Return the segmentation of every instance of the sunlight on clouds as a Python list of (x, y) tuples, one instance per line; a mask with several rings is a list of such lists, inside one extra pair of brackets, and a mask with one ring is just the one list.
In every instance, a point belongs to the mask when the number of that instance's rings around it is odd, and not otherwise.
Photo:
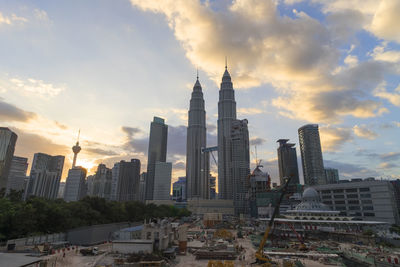
[[(238, 0), (227, 6), (226, 12), (217, 12), (198, 0), (182, 1), (157, 1), (131, 0), (132, 5), (143, 10), (164, 14), (177, 39), (185, 50), (188, 59), (203, 70), (218, 84), (224, 64), (223, 57), (228, 54), (228, 65), (234, 81), (235, 88), (251, 87), (269, 83), (274, 86), (280, 96), (272, 100), (273, 105), (281, 109), (279, 113), (289, 117), (314, 122), (341, 122), (341, 117), (349, 115), (359, 118), (377, 117), (388, 110), (379, 101), (367, 99), (371, 92), (384, 78), (383, 73), (394, 68), (394, 65), (372, 62), (359, 62), (356, 56), (350, 55), (345, 58), (346, 67), (339, 64), (341, 52), (333, 39), (339, 31), (344, 37), (350, 34), (343, 32), (343, 25), (338, 24), (334, 27), (328, 27), (301, 11), (294, 11), (295, 18), (281, 16), (277, 10), (277, 2), (272, 0)], [(345, 1), (335, 1), (325, 12), (333, 12), (344, 7)], [(367, 1), (363, 6), (362, 14), (377, 8), (373, 1)], [(341, 22), (346, 18), (356, 16), (351, 11), (340, 17), (331, 18), (331, 21)], [(350, 33), (354, 34), (363, 24), (364, 18), (360, 17), (359, 22)]]
[(319, 128), (320, 130), (321, 146), (323, 151), (339, 151), (343, 144), (353, 139), (351, 129), (347, 128), (337, 128), (330, 126), (323, 126)]
[(7, 16), (2, 14), (4, 13), (0, 12), (0, 27), (3, 24), (9, 25), (13, 25), (15, 23), (20, 23), (22, 24), (28, 22), (28, 19), (27, 19), (23, 17), (18, 16), (15, 14), (11, 14), (11, 16)]
[(13, 89), (17, 90), (23, 93), (38, 95), (42, 97), (52, 97), (56, 96), (66, 89), (64, 86), (56, 86), (50, 83), (46, 83), (42, 80), (38, 80), (31, 78), (24, 80), (17, 78), (13, 78), (9, 79), (9, 81)]
[(359, 137), (367, 139), (372, 140), (376, 139), (378, 136), (378, 134), (373, 131), (370, 129), (369, 129), (367, 125), (355, 125), (353, 128), (354, 134)]

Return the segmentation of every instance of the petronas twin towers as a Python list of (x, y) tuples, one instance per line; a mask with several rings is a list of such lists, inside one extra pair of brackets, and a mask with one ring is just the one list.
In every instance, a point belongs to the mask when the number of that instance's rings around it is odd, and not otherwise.
[[(236, 120), (236, 109), (235, 94), (230, 75), (225, 65), (225, 71), (222, 78), (221, 86), (219, 91), (218, 114), (218, 187), (220, 199), (234, 199), (238, 197), (243, 198), (239, 193), (246, 191), (246, 186), (247, 176), (249, 172), (249, 148), (248, 139), (247, 120)], [(197, 77), (193, 90), (190, 102), (187, 133), (187, 159), (186, 163), (187, 185), (187, 199), (200, 198), (209, 199), (209, 159), (207, 153), (201, 153), (206, 146), (206, 115), (202, 88)]]

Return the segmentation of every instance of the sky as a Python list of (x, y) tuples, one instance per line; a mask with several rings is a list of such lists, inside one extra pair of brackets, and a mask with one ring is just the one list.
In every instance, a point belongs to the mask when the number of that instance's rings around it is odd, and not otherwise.
[[(205, 98), (207, 117), (207, 142), (209, 146), (216, 145), (218, 91), (227, 57), (236, 95), (238, 119), (248, 118), (251, 147), (252, 168), (256, 158), (261, 159), (264, 170), (270, 173), (274, 181), (278, 181), (277, 154), (277, 140), (285, 137), (298, 145), (298, 128), (309, 123), (319, 124), (325, 166), (339, 169), (340, 179), (372, 177), (388, 179), (400, 178), (400, 21), (400, 0), (233, 0), (158, 0), (118, 0), (56, 1), (0, 0), (0, 125), (10, 128), (18, 134), (15, 155), (27, 157), (31, 164), (34, 152), (66, 155), (63, 180), (71, 166), (73, 155), (71, 148), (76, 141), (79, 128), (81, 149), (76, 163), (87, 168), (93, 174), (100, 162), (111, 168), (116, 161), (138, 158), (142, 161), (142, 172), (146, 170), (147, 151), (150, 123), (155, 115), (164, 118), (169, 126), (167, 160), (173, 162), (173, 180), (185, 175), (187, 113), (191, 91), (195, 82), (197, 67)], [(211, 162), (214, 173), (217, 166)]]

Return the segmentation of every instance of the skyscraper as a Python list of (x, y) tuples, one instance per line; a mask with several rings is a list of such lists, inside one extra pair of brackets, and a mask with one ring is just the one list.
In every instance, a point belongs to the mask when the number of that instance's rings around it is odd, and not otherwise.
[(168, 200), (170, 199), (171, 183), (172, 163), (168, 162), (156, 162), (155, 166), (154, 185), (154, 195), (153, 199), (156, 200)]
[(93, 193), (92, 191), (93, 196), (96, 196), (110, 200), (111, 193), (112, 175), (112, 171), (109, 167), (108, 169), (105, 164), (99, 164), (94, 178), (93, 185)]
[(81, 151), (81, 147), (79, 145), (79, 141), (80, 131), (79, 129), (77, 141), (75, 145), (75, 146), (72, 147), (72, 150), (74, 154), (72, 166), (72, 168), (76, 166), (77, 154)]
[(206, 147), (206, 116), (202, 88), (197, 77), (190, 100), (190, 106), (188, 114), (187, 141), (186, 169), (187, 185), (187, 198), (189, 199), (197, 197), (204, 198), (208, 198), (208, 175), (206, 165), (209, 161), (207, 162), (204, 155), (201, 150)]
[(280, 144), (277, 150), (278, 158), (279, 174), (281, 186), (285, 183), (285, 179), (292, 175), (290, 185), (294, 185), (299, 184), (299, 178), (297, 158), (295, 144), (291, 143), (287, 143), (290, 139), (279, 139), (277, 142)]
[(326, 183), (328, 184), (332, 184), (339, 183), (339, 173), (338, 169), (330, 168), (325, 168)]
[(225, 65), (225, 71), (223, 75), (219, 93), (218, 112), (218, 177), (219, 199), (233, 199), (233, 191), (231, 158), (231, 153), (232, 149), (231, 144), (231, 137), (232, 121), (236, 119), (236, 105), (233, 86), (230, 75), (227, 69)]
[(326, 184), (326, 180), (323, 162), (323, 160), (320, 139), (318, 125), (316, 124), (308, 124), (298, 129), (301, 154), (303, 171), (304, 177), (304, 185), (317, 185)]
[(248, 123), (247, 118), (243, 120), (233, 120), (232, 123), (231, 135), (232, 153), (232, 173), (233, 195), (233, 202), (236, 215), (245, 214), (249, 213), (248, 193), (249, 185), (250, 164), (249, 143)]
[(26, 175), (28, 166), (28, 158), (13, 156), (8, 177), (7, 191), (8, 193), (11, 189), (12, 190), (18, 191), (25, 190)]
[(147, 176), (146, 179), (146, 200), (153, 200), (154, 184), (155, 168), (156, 162), (166, 162), (167, 146), (168, 125), (166, 125), (164, 119), (155, 116), (152, 123), (151, 121), (149, 142), (148, 151)]
[(112, 170), (111, 200), (122, 201), (139, 201), (140, 172), (141, 163), (139, 159), (131, 159), (130, 163), (123, 160), (115, 164)]
[(87, 191), (87, 187), (85, 177), (86, 179), (87, 170), (84, 168), (79, 166), (75, 166), (69, 170), (65, 185), (64, 194), (64, 200), (67, 202), (76, 201), (80, 200), (86, 196)]
[(17, 139), (17, 135), (8, 128), (4, 127), (0, 127), (0, 189), (6, 189), (7, 186), (9, 173), (14, 152)]
[(25, 197), (33, 196), (37, 196), (49, 199), (55, 199), (57, 196), (65, 158), (64, 156), (52, 156), (42, 153), (35, 153), (34, 158), (32, 164), (29, 181)]

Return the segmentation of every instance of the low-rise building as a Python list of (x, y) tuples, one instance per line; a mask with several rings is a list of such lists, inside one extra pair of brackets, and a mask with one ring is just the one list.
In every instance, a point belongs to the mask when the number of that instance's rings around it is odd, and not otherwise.
[(186, 200), (186, 177), (179, 177), (178, 181), (174, 182), (173, 185), (173, 189), (172, 200), (178, 201), (181, 202)]
[(370, 220), (387, 222), (391, 224), (399, 224), (400, 222), (398, 205), (396, 201), (395, 190), (391, 182), (371, 179), (366, 180), (343, 182), (336, 184), (330, 184), (314, 186), (320, 195), (322, 202), (334, 210), (339, 211), (344, 215), (353, 217), (358, 220)]

